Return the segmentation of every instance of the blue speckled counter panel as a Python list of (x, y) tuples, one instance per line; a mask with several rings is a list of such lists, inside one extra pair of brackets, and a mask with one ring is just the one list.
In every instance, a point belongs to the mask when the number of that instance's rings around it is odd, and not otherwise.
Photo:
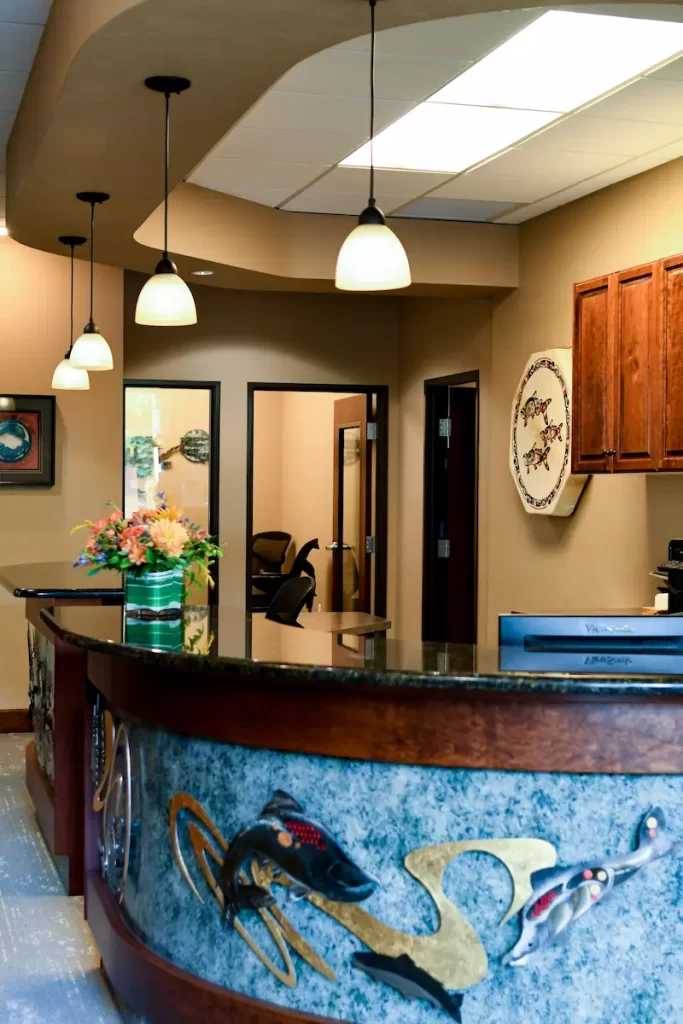
[[(413, 934), (430, 934), (438, 928), (438, 915), (429, 894), (404, 870), (404, 857), (416, 848), (463, 839), (533, 837), (555, 844), (559, 864), (580, 863), (589, 856), (622, 854), (633, 849), (638, 825), (649, 808), (659, 804), (667, 815), (669, 833), (683, 837), (683, 777), (511, 773), (373, 764), (234, 747), (133, 727), (134, 809), (140, 825), (134, 832), (130, 871), (124, 905), (132, 925), (148, 945), (183, 969), (230, 988), (281, 1005), (359, 1024), (438, 1024), (450, 1017), (427, 1002), (409, 1000), (350, 966), (352, 954), (366, 949), (357, 937), (305, 899), (292, 903), (281, 887), (274, 890), (291, 923), (338, 974), (338, 984), (327, 980), (294, 954), (297, 987), (287, 988), (266, 969), (238, 934), (223, 923), (219, 906), (201, 874), (183, 827), (182, 852), (205, 903), (197, 901), (174, 860), (169, 828), (169, 805), (179, 791), (194, 796), (227, 840), (255, 819), (275, 789), (284, 789), (297, 799), (311, 817), (325, 823), (353, 860), (381, 883), (363, 907), (385, 923)], [(479, 933), (489, 956), (489, 975), (465, 992), (461, 1018), (467, 1024), (683, 1024), (683, 861), (678, 850), (615, 889), (569, 929), (565, 941), (544, 951), (535, 965), (513, 968), (499, 962), (520, 934), (516, 918), (501, 927), (499, 923), (511, 900), (512, 882), (503, 864), (484, 853), (469, 853), (447, 867), (443, 889)], [(238, 918), (276, 962), (280, 958), (266, 929), (253, 911)]]

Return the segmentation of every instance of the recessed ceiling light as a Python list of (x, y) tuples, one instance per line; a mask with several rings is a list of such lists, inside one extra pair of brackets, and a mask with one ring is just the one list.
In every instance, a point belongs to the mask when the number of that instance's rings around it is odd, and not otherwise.
[[(509, 146), (546, 125), (558, 116), (556, 112), (474, 107), (451, 104), (422, 103), (377, 136), (373, 145), (375, 167), (442, 172), (458, 172)], [(343, 165), (366, 166), (369, 162), (370, 147), (368, 142), (344, 161)]]
[(215, 271), (208, 269), (197, 269), (190, 272), (195, 276), (213, 276), (215, 273)]
[[(615, 89), (651, 69), (676, 57), (683, 49), (683, 24), (550, 10), (376, 136), (373, 145), (375, 167), (458, 173), (513, 145), (564, 115)], [(366, 143), (341, 162), (342, 166), (370, 166), (370, 143)]]
[(670, 58), (683, 48), (683, 24), (668, 22), (559, 11), (549, 11), (486, 56), (431, 97), (431, 101), (437, 102), (569, 112), (615, 88)]

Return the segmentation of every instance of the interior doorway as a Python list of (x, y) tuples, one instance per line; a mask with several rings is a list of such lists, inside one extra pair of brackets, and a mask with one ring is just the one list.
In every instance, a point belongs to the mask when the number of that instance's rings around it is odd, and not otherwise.
[(423, 601), (423, 640), (472, 644), (477, 642), (478, 455), (479, 437), (479, 371), (425, 381), (425, 475), (424, 498)]
[(254, 383), (248, 385), (247, 546), (246, 584), (247, 606), (254, 612), (265, 612), (282, 583), (305, 574), (314, 580), (315, 590), (307, 602), (310, 610), (326, 612), (354, 611), (386, 616), (386, 588), (388, 417), (388, 390), (386, 386), (311, 385)]

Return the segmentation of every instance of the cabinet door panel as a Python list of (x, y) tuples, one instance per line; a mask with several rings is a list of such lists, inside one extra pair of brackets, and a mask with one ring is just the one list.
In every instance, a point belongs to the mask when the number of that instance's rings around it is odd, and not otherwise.
[(663, 365), (662, 369), (663, 383), (662, 414), (662, 449), (661, 468), (667, 470), (683, 470), (683, 255), (661, 261), (662, 275), (661, 330)]
[(612, 315), (608, 276), (575, 286), (574, 309), (573, 371), (573, 427), (572, 464), (574, 472), (591, 473), (610, 471), (612, 459), (606, 454), (611, 447), (611, 413), (613, 402), (613, 368), (611, 356), (611, 325)]
[(661, 352), (658, 340), (658, 286), (660, 269), (658, 264), (650, 264), (614, 275), (614, 349), (615, 421), (612, 447), (616, 449), (613, 466), (614, 471), (654, 471), (658, 468), (661, 442), (660, 423), (661, 379)]

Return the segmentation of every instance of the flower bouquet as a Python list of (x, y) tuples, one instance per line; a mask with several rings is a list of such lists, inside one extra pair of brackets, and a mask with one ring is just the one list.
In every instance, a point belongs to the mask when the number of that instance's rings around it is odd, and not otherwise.
[(223, 553), (206, 533), (159, 493), (156, 507), (136, 511), (127, 519), (118, 507), (106, 518), (94, 522), (88, 520), (73, 529), (72, 534), (82, 529), (89, 529), (90, 537), (74, 566), (91, 566), (88, 576), (107, 568), (123, 574), (125, 583), (125, 600), (127, 613), (144, 617), (168, 617), (181, 611), (185, 596), (185, 583), (206, 583), (213, 588), (210, 568)]

